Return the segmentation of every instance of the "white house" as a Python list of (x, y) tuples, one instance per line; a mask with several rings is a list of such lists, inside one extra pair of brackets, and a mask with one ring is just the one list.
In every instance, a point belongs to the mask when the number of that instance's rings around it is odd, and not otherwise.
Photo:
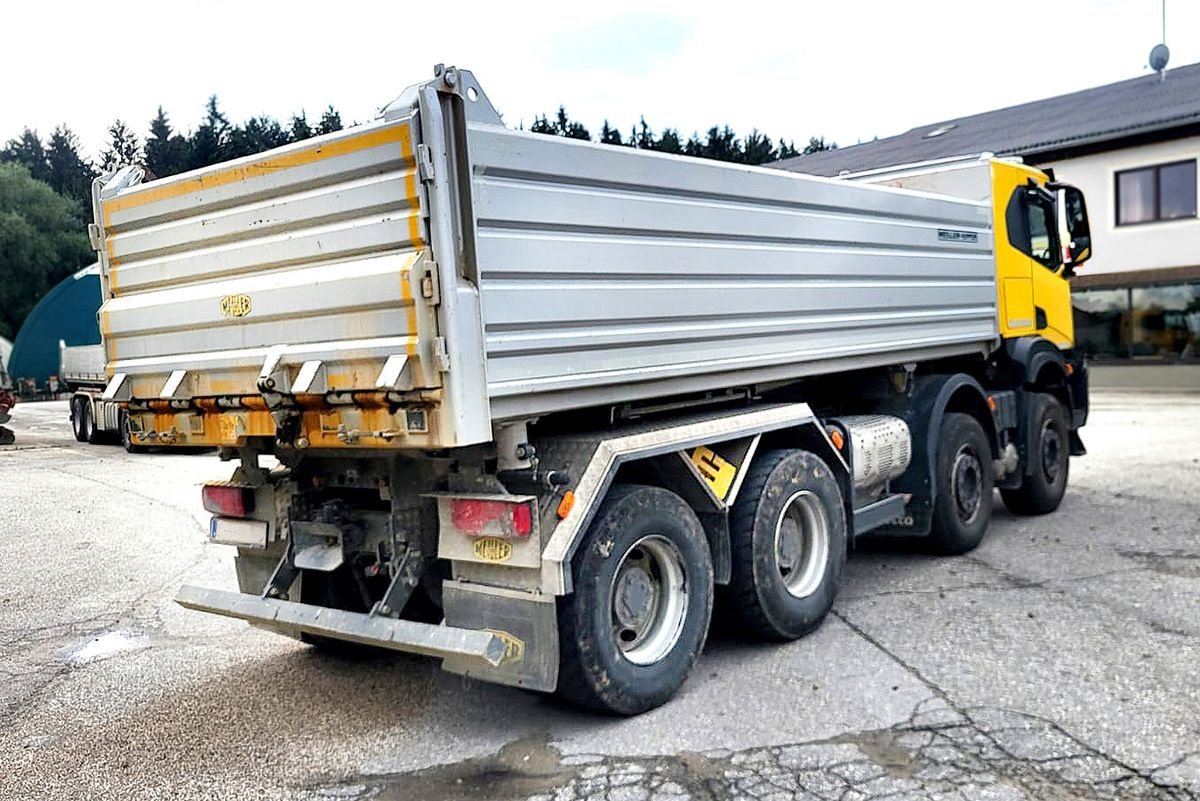
[[(1200, 156), (1200, 63), (1082, 91), (916, 128), (898, 136), (782, 161), (772, 166), (824, 176), (990, 152), (1054, 169), (1058, 179), (1080, 186), (1088, 201), (1094, 256), (1073, 279), (1077, 345), (1087, 351), (1106, 382), (1136, 386), (1159, 383), (1200, 386), (1200, 219), (1197, 215), (1197, 161)], [(1171, 366), (1170, 370), (1103, 370), (1105, 366)]]

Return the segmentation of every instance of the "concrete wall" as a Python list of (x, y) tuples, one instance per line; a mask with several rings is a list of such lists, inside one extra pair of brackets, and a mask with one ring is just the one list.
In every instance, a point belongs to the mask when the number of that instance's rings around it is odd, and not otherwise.
[(1200, 218), (1195, 218), (1117, 227), (1115, 212), (1115, 172), (1188, 159), (1200, 159), (1200, 136), (1170, 142), (1139, 146), (1044, 164), (1054, 168), (1059, 179), (1076, 185), (1083, 190), (1087, 199), (1095, 256), (1081, 268), (1080, 275), (1185, 266), (1200, 264)]

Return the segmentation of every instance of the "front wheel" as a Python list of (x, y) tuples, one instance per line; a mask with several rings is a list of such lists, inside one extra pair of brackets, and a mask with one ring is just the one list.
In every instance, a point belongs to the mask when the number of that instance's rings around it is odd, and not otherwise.
[(967, 553), (978, 546), (986, 533), (992, 510), (994, 479), (991, 448), (986, 433), (977, 419), (968, 414), (948, 413), (943, 418), (939, 432), (935, 482), (936, 490), (932, 526), (929, 543), (935, 552), (950, 555)]
[(711, 554), (699, 520), (682, 498), (667, 490), (652, 486), (622, 485), (613, 488), (597, 513), (573, 563), (574, 592), (560, 600), (558, 612), (560, 647), (558, 695), (578, 705), (622, 715), (638, 714), (665, 703), (683, 684), (705, 642), (711, 616), (713, 585)]
[(1057, 510), (1065, 493), (1069, 476), (1069, 428), (1066, 408), (1056, 397), (1045, 393), (1036, 393), (1031, 399), (1030, 419), (1033, 435), (1028, 454), (1029, 464), (1022, 485), (1015, 489), (1001, 489), (1001, 496), (1007, 508), (1015, 514), (1026, 515), (1046, 514)]

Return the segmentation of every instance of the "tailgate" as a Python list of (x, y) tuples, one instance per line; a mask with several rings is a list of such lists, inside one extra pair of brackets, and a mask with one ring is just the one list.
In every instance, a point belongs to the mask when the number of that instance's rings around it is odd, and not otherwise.
[(237, 445), (250, 436), (274, 436), (277, 422), (290, 415), (299, 426), (299, 446), (421, 445), (434, 441), (440, 374), (434, 361), (436, 330), (422, 186), (416, 175), (413, 116), (346, 130), (185, 174), (126, 187), (115, 180), (99, 192), (97, 211), (106, 299), (100, 314), (110, 382), (106, 395), (128, 402), (135, 440), (149, 444)]

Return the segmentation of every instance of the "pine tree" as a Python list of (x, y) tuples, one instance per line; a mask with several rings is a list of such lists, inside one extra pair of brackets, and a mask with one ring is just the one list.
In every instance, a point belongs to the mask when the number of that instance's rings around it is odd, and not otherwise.
[(284, 145), (291, 141), (289, 133), (285, 131), (277, 120), (267, 116), (259, 116), (246, 121), (244, 125), (234, 128), (230, 133), (226, 151), (226, 158), (234, 158), (258, 153)]
[(109, 142), (101, 156), (101, 172), (107, 171), (128, 165), (138, 164), (142, 162), (140, 145), (136, 136), (123, 121), (117, 119), (109, 128)]
[(0, 153), (0, 162), (14, 162), (25, 166), (34, 180), (49, 181), (49, 168), (44, 147), (36, 131), (25, 128), (20, 137), (9, 141)]
[(642, 116), (633, 136), (631, 138), (631, 144), (639, 149), (654, 150), (658, 149), (656, 140), (653, 131), (646, 122), (644, 116)]
[(75, 134), (65, 124), (56, 127), (50, 139), (46, 151), (48, 171), (48, 182), (55, 191), (77, 201), (81, 209), (90, 210), (91, 184), (97, 174), (92, 165), (82, 158), (79, 152), (79, 142)]
[(290, 138), (292, 142), (301, 141), (310, 138), (314, 135), (311, 127), (307, 120), (305, 112), (301, 111), (300, 115), (293, 115), (290, 122)]
[(776, 152), (774, 144), (770, 137), (762, 134), (757, 129), (753, 129), (743, 142), (742, 150), (745, 164), (758, 165), (773, 161), (776, 157)]
[(611, 127), (606, 119), (603, 123), (599, 140), (601, 143), (619, 145), (623, 144), (621, 135), (619, 130)]
[(194, 169), (211, 165), (225, 160), (230, 130), (230, 125), (227, 118), (219, 109), (216, 95), (212, 95), (207, 102), (205, 120), (190, 137), (190, 150), (189, 167)]
[(795, 148), (793, 143), (786, 140), (781, 140), (777, 153), (776, 159), (779, 160), (796, 157), (801, 154)]
[(812, 136), (803, 150), (802, 154), (807, 155), (812, 153), (835, 149), (837, 148), (837, 144), (834, 142), (827, 143), (823, 137)]
[(159, 106), (155, 117), (150, 123), (149, 129), (150, 133), (144, 146), (145, 166), (150, 179), (166, 177), (187, 170), (191, 164), (189, 139), (173, 131), (163, 107)]
[(652, 149), (667, 153), (680, 154), (684, 152), (684, 147), (677, 130), (668, 128), (663, 130), (662, 134), (654, 144)]
[(322, 115), (316, 131), (318, 135), (321, 135), (338, 131), (343, 129), (343, 125), (339, 114), (331, 104)]

